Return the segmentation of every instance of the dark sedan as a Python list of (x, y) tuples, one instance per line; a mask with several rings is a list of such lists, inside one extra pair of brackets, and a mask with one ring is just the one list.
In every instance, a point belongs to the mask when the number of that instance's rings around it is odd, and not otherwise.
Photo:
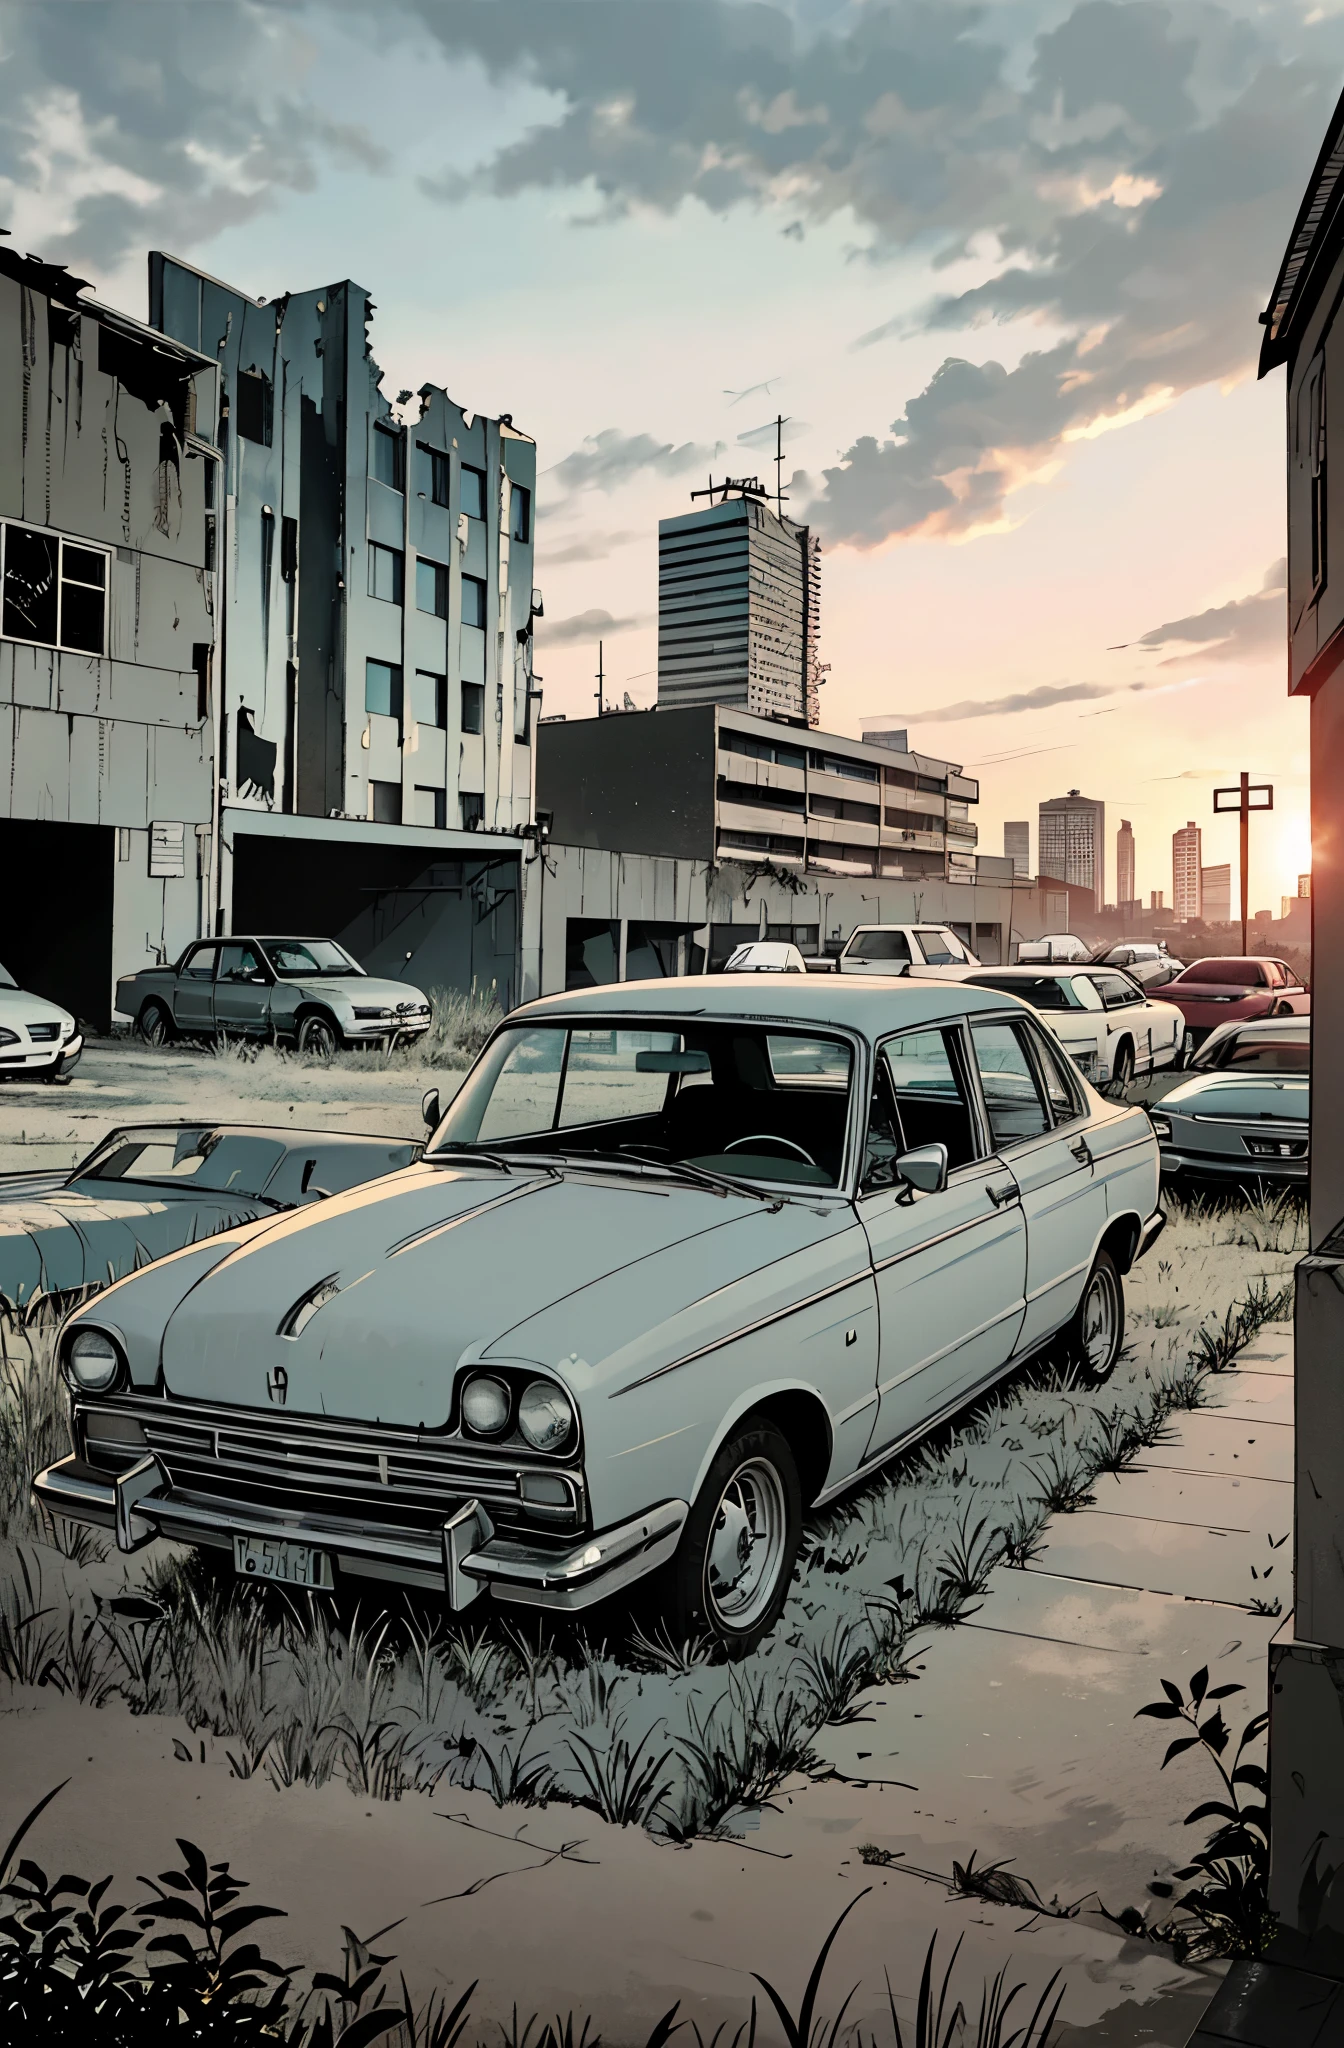
[(292, 1044), (326, 1059), (341, 1046), (409, 1044), (429, 1030), (432, 1009), (424, 993), (410, 984), (371, 977), (337, 941), (319, 938), (234, 936), (193, 942), (175, 964), (147, 968), (118, 980), (115, 1007), (149, 1044), (160, 1045), (178, 1036), (239, 1036)]
[(1310, 1082), (1310, 1019), (1287, 1016), (1223, 1028), (1211, 1036), (1192, 1061), (1191, 1075), (1149, 1112), (1160, 1147), (1163, 1174), (1252, 1182), (1290, 1183), (1306, 1181), (1309, 1165)]
[(1287, 964), (1275, 958), (1211, 957), (1194, 962), (1162, 988), (1162, 999), (1180, 1008), (1186, 1023), (1181, 1059), (1187, 1060), (1213, 1030), (1224, 1024), (1269, 1017), (1310, 1014), (1311, 993)]

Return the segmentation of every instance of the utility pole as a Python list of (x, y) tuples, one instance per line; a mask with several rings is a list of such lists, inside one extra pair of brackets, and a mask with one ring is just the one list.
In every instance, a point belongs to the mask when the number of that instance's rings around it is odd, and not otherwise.
[(784, 459), (782, 445), (782, 426), (787, 423), (786, 416), (777, 415), (775, 424), (777, 432), (777, 448), (774, 460), (776, 469), (776, 503), (777, 517), (782, 518), (782, 505), (784, 498), (782, 491), (782, 464)]
[(599, 687), (595, 693), (598, 708), (599, 719), (604, 713), (604, 680), (603, 657), (603, 642), (599, 639), (599, 668), (595, 675)]
[(1247, 954), (1248, 900), (1249, 819), (1252, 811), (1271, 811), (1274, 806), (1273, 786), (1268, 784), (1251, 784), (1248, 771), (1241, 771), (1238, 787), (1215, 788), (1213, 808), (1216, 814), (1238, 813), (1240, 820), (1240, 899), (1243, 958)]

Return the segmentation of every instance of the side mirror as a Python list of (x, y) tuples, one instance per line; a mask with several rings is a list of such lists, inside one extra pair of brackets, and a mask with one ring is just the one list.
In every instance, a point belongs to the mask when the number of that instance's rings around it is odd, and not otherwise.
[(915, 1190), (926, 1193), (940, 1192), (948, 1185), (948, 1149), (940, 1141), (915, 1148), (897, 1157), (896, 1166), (897, 1174)]
[(422, 1116), (426, 1127), (432, 1131), (436, 1128), (441, 1119), (440, 1098), (438, 1088), (431, 1088), (422, 1097)]

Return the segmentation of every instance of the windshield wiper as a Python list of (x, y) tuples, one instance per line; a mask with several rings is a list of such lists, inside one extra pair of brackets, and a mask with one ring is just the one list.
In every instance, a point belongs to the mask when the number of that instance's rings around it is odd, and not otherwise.
[(552, 1155), (568, 1166), (579, 1168), (590, 1162), (652, 1171), (707, 1187), (723, 1197), (732, 1192), (747, 1195), (770, 1204), (776, 1199), (759, 1189), (729, 1175), (722, 1175), (686, 1161), (672, 1161), (648, 1157), (637, 1148), (627, 1147), (617, 1151), (585, 1151), (581, 1153)]
[(508, 1175), (512, 1175), (514, 1169), (502, 1155), (467, 1143), (458, 1143), (427, 1151), (422, 1157), (425, 1163), (433, 1164), (446, 1159), (465, 1159), (471, 1162), (483, 1162)]

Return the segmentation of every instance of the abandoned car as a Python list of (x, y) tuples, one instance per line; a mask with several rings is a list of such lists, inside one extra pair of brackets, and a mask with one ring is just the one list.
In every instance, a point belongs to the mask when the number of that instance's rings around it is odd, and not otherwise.
[(1174, 1005), (1151, 996), (1127, 973), (1099, 967), (1047, 969), (1018, 965), (969, 976), (974, 984), (1017, 996), (1046, 1016), (1052, 1029), (1089, 1080), (1101, 1085), (1111, 1080), (1121, 1085), (1177, 1062), (1185, 1028), (1184, 1016)]
[(293, 1042), (299, 1050), (326, 1058), (343, 1046), (410, 1044), (429, 1030), (432, 1009), (424, 993), (407, 983), (371, 977), (337, 941), (322, 938), (236, 937), (190, 944), (176, 963), (142, 969), (117, 981), (115, 1007), (147, 1043), (158, 1046), (180, 1036), (237, 1037)]
[(8, 970), (0, 962), (0, 1080), (19, 1078), (55, 1082), (70, 1074), (79, 1062), (84, 1040), (74, 1016), (52, 1001), (20, 988)]
[(423, 1148), (416, 1142), (390, 1138), (196, 1122), (146, 1124), (115, 1129), (85, 1158), (68, 1171), (46, 1169), (0, 1174), (0, 1295), (18, 1304), (40, 1293), (60, 1293), (121, 1278), (149, 1261), (229, 1227), (321, 1199), (411, 1163)]
[(1305, 1182), (1309, 1169), (1310, 1071), (1310, 1016), (1287, 1016), (1221, 1026), (1211, 1032), (1190, 1063), (1191, 1075), (1153, 1107), (1150, 1117), (1159, 1140), (1163, 1174), (1247, 1182)]
[(574, 1610), (658, 1572), (657, 1600), (675, 1641), (708, 1633), (736, 1651), (757, 1642), (780, 1615), (798, 1551), (802, 1511), (830, 1500), (1063, 1330), (1094, 1375), (1111, 1370), (1124, 1337), (1123, 1276), (1159, 1232), (1157, 1146), (1145, 1111), (1098, 1098), (1030, 1008), (999, 992), (942, 982), (721, 975), (588, 989), (530, 1003), (498, 1026), (442, 1119), (432, 1090), (425, 1111), (436, 1127), (422, 1160), (372, 1186), (196, 1244), (123, 1281), (66, 1319), (58, 1349), (72, 1398), (74, 1453), (36, 1479), (37, 1496), (58, 1515), (111, 1527), (125, 1550), (158, 1535), (230, 1548), (240, 1573), (318, 1588), (355, 1573), (446, 1592), (457, 1608), (488, 1587), (497, 1599)]

